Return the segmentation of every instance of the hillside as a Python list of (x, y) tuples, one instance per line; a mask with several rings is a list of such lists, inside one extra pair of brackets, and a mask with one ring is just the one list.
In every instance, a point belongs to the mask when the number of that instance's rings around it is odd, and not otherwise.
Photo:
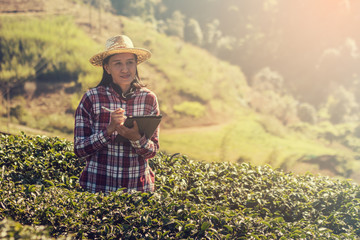
[[(47, 34), (54, 36), (71, 29), (72, 35), (61, 35), (62, 41), (47, 43), (51, 50), (56, 51), (55, 44), (59, 50), (57, 58), (66, 62), (73, 61), (82, 69), (80, 74), (75, 70), (69, 74), (75, 78), (65, 82), (49, 80), (27, 82), (13, 88), (11, 101), (12, 121), (18, 124), (11, 132), (18, 133), (21, 125), (26, 125), (25, 132), (36, 133), (36, 129), (71, 139), (73, 124), (73, 113), (81, 96), (87, 88), (95, 86), (100, 78), (100, 69), (91, 68), (87, 61), (89, 57), (103, 49), (103, 44), (109, 36), (121, 33), (131, 36), (136, 46), (146, 47), (154, 53), (150, 61), (139, 66), (140, 75), (148, 86), (157, 93), (164, 118), (161, 133), (161, 150), (172, 154), (179, 152), (195, 159), (213, 162), (251, 162), (257, 165), (269, 164), (290, 171), (302, 173), (309, 171), (332, 176), (339, 176), (359, 180), (357, 172), (360, 168), (357, 158), (358, 139), (354, 136), (356, 125), (334, 126), (326, 123), (315, 125), (300, 122), (297, 115), (288, 109), (298, 103), (289, 95), (264, 88), (261, 80), (258, 88), (248, 86), (247, 82), (240, 68), (218, 59), (204, 50), (175, 38), (156, 32), (149, 23), (116, 15), (71, 1), (54, 1), (42, 1), (41, 9), (25, 11), (19, 4), (17, 10), (2, 13), (3, 21), (14, 25), (7, 30), (23, 28), (24, 32), (32, 30), (23, 23), (34, 21), (39, 26), (48, 22), (58, 25), (58, 29), (49, 29)], [(1, 107), (0, 111), (1, 117), (1, 131), (7, 131), (6, 107)], [(1, 105), (6, 106), (6, 99), (2, 98)], [(68, 52), (80, 54), (65, 54)], [(3, 34), (10, 38), (10, 34)]]
[[(147, 25), (141, 22), (131, 21), (126, 18), (113, 15), (107, 12), (102, 12), (101, 17), (97, 15), (96, 9), (92, 9), (94, 16), (89, 23), (89, 9), (85, 9), (86, 6), (68, 1), (63, 4), (57, 4), (55, 0), (50, 4), (44, 0), (43, 11), (33, 12), (20, 11), (16, 12), (15, 10), (10, 13), (3, 13), (2, 16), (14, 17), (25, 16), (34, 16), (42, 18), (61, 14), (72, 16), (76, 24), (98, 44), (92, 51), (88, 51), (88, 57), (104, 49), (103, 45), (107, 38), (116, 34), (129, 34), (136, 45), (149, 48), (153, 53), (152, 60), (139, 66), (140, 75), (147, 85), (157, 93), (163, 113), (168, 120), (164, 123), (162, 127), (186, 126), (190, 123), (193, 125), (212, 124), (220, 120), (213, 117), (220, 112), (220, 107), (224, 115), (240, 104), (232, 104), (230, 99), (244, 95), (248, 88), (245, 78), (239, 69), (224, 62), (218, 60), (205, 51), (176, 39), (169, 38), (161, 34), (157, 34)], [(43, 105), (35, 102), (48, 97), (49, 88), (56, 88), (61, 91), (55, 93), (54, 98), (68, 98), (64, 96), (58, 95), (75, 84), (64, 84), (53, 87), (49, 86), (52, 80), (40, 83), (36, 82), (35, 92), (41, 95), (31, 99), (36, 105)], [(75, 104), (85, 90), (96, 85), (100, 77), (101, 69), (90, 69), (92, 75), (77, 80), (81, 85), (78, 98), (73, 100)], [(59, 106), (49, 106), (49, 109), (58, 109)], [(31, 89), (27, 96), (32, 98)], [(205, 58), (207, 63), (200, 64)], [(101, 18), (101, 23), (95, 23)], [(166, 62), (172, 62), (172, 64), (163, 64)], [(73, 111), (76, 106), (70, 106)], [(54, 101), (46, 100), (49, 104)], [(188, 60), (193, 52), (192, 59)], [(181, 82), (175, 81), (181, 78)], [(176, 119), (180, 117), (181, 121)]]

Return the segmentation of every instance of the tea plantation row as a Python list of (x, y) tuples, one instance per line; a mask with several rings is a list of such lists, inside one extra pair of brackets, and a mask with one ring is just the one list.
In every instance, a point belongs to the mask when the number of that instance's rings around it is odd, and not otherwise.
[(350, 182), (309, 175), (299, 176), (273, 169), (268, 166), (254, 166), (249, 164), (207, 163), (193, 161), (182, 155), (168, 155), (161, 153), (149, 162), (156, 173), (157, 190), (153, 193), (125, 193), (121, 190), (107, 195), (84, 192), (78, 187), (77, 179), (85, 163), (74, 155), (72, 143), (58, 139), (38, 136), (32, 137), (23, 134), (18, 136), (0, 136), (0, 221), (0, 237), (17, 238), (32, 236), (36, 239), (60, 238), (65, 239), (252, 239), (360, 239), (360, 187)]

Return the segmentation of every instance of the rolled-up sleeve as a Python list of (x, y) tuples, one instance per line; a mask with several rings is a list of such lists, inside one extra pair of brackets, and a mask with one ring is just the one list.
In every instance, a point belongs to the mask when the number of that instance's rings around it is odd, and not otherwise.
[(158, 129), (151, 139), (146, 139), (145, 135), (140, 138), (139, 140), (135, 141), (130, 141), (132, 146), (135, 150), (137, 154), (141, 155), (144, 159), (148, 159), (154, 157), (159, 149), (158, 133)]

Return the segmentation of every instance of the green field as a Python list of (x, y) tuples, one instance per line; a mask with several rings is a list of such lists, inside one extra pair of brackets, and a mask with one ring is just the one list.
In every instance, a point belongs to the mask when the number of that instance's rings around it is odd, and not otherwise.
[(179, 129), (174, 131), (170, 130), (163, 130), (161, 133), (161, 146), (164, 151), (171, 153), (178, 152), (199, 160), (221, 162), (225, 161), (230, 162), (235, 162), (241, 159), (252, 162), (257, 165), (262, 165), (270, 162), (276, 167), (280, 166), (285, 160), (291, 156), (299, 157), (305, 154), (313, 155), (330, 154), (336, 154), (336, 150), (330, 147), (323, 146), (314, 140), (310, 140), (305, 138), (301, 139), (301, 135), (290, 133), (285, 136), (274, 136), (266, 132), (261, 125), (246, 118), (239, 119), (231, 123), (217, 127), (211, 127), (209, 131), (207, 127), (194, 127), (189, 130), (185, 128), (183, 132)]

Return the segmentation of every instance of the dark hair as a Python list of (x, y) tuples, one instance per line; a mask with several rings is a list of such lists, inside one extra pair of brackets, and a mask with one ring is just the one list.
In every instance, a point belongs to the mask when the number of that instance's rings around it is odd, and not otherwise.
[[(114, 83), (111, 75), (107, 73), (104, 66), (107, 64), (108, 64), (110, 57), (114, 55), (110, 55), (104, 59), (102, 64), (103, 68), (103, 74), (102, 78), (100, 82), (97, 86), (112, 86)], [(136, 71), (135, 78), (132, 83), (133, 86), (137, 89), (139, 89), (146, 86), (146, 85), (143, 84), (138, 73), (138, 70), (136, 66)], [(135, 53), (135, 61), (137, 61), (137, 56)]]

